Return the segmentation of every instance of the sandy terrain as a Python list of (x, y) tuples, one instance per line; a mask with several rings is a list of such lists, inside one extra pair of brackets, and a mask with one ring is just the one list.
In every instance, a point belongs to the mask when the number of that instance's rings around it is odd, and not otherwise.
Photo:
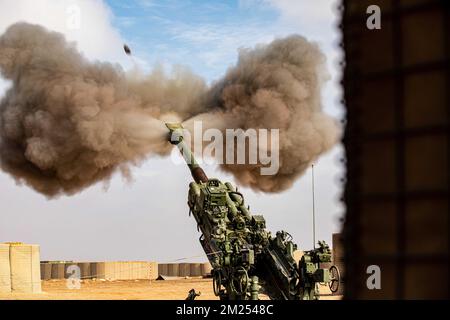
[[(82, 299), (91, 300), (95, 299), (116, 300), (132, 300), (185, 299), (189, 290), (193, 288), (197, 291), (201, 291), (201, 296), (196, 299), (203, 299), (216, 300), (212, 288), (212, 279), (191, 278), (193, 279), (188, 279), (161, 281), (137, 280), (111, 281), (86, 280), (82, 281), (80, 289), (68, 289), (66, 280), (56, 280), (42, 281), (42, 287), (43, 293), (39, 294), (0, 294), (0, 300), (11, 299), (55, 300), (75, 300)], [(325, 296), (320, 299), (338, 299), (341, 297), (333, 296)]]

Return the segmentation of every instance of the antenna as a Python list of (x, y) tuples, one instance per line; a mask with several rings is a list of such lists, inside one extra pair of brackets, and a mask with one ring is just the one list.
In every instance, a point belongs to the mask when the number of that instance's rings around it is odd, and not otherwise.
[(312, 174), (312, 214), (313, 236), (313, 249), (315, 249), (315, 242), (316, 244), (315, 237), (315, 205), (314, 180), (314, 164), (311, 164)]

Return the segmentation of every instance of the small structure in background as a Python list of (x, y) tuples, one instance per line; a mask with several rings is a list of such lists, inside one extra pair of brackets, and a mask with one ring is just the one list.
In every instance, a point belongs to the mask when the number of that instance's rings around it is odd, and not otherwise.
[(81, 280), (95, 279), (116, 280), (155, 280), (158, 276), (158, 262), (140, 261), (129, 261), (107, 262), (84, 262), (62, 261), (47, 261), (41, 263), (41, 276), (42, 280), (64, 279), (71, 277), (71, 273), (68, 272), (69, 267), (75, 265), (80, 268), (80, 276)]
[(210, 262), (204, 263), (176, 263), (158, 264), (158, 275), (163, 279), (175, 277), (177, 278), (182, 277), (210, 277), (212, 269)]

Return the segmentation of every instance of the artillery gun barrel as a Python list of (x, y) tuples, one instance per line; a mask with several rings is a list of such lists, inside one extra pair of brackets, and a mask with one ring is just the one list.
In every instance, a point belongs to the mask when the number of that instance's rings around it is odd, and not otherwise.
[(183, 133), (183, 128), (181, 124), (175, 123), (165, 123), (170, 132), (168, 138), (170, 143), (177, 146), (185, 161), (190, 170), (192, 176), (195, 182), (198, 183), (202, 182), (205, 183), (208, 181), (208, 178), (203, 170), (197, 162), (193, 154), (190, 149), (187, 145), (184, 140)]

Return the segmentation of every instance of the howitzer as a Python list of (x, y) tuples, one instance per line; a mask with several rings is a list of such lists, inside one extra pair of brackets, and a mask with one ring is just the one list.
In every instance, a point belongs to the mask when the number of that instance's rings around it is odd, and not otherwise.
[(331, 263), (331, 251), (324, 241), (319, 241), (319, 247), (310, 251), (306, 251), (299, 262), (295, 261), (293, 253), (297, 248), (288, 232), (278, 231), (274, 237), (267, 231), (264, 217), (260, 215), (252, 215), (244, 200), (244, 196), (229, 182), (223, 183), (217, 179), (209, 179), (196, 161), (189, 147), (185, 142), (183, 136), (183, 129), (181, 124), (166, 124), (170, 132), (169, 141), (178, 147), (190, 170), (194, 181), (190, 183), (188, 197), (189, 213), (193, 215), (201, 232), (200, 242), (212, 266), (213, 286), (214, 294), (224, 300), (257, 300), (260, 290), (272, 299), (283, 299), (287, 300), (302, 299), (318, 299), (319, 295), (318, 288), (318, 283), (327, 283), (333, 292), (337, 290), (339, 283), (339, 272), (335, 266), (329, 269), (320, 267), (321, 263)]

